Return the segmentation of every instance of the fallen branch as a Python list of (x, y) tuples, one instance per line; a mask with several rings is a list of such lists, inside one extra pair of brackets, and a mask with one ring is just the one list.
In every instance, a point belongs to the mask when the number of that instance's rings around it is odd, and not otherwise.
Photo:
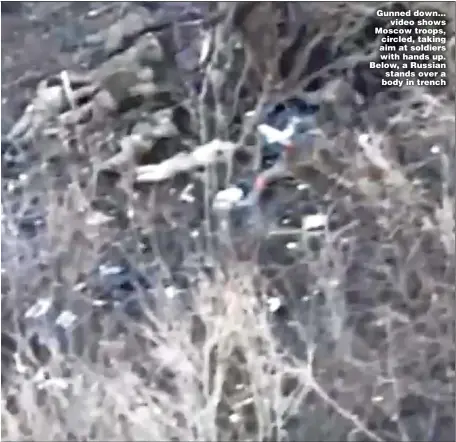
[(198, 168), (207, 167), (221, 161), (228, 162), (232, 161), (232, 156), (239, 147), (234, 143), (217, 139), (200, 146), (190, 153), (180, 153), (160, 163), (161, 164), (140, 166), (136, 168), (136, 181), (139, 183), (155, 183), (168, 180), (180, 173), (186, 172), (190, 172)]

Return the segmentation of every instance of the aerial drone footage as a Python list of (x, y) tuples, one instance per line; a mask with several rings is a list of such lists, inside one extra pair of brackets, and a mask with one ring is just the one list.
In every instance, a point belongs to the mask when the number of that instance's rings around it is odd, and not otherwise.
[[(357, 2), (2, 2), (2, 281), (2, 437), (6, 440), (284, 440), (451, 441), (455, 431), (454, 185), (455, 149), (454, 75), (455, 9), (453, 3)], [(427, 68), (404, 65), (402, 86), (387, 82), (390, 71), (381, 64), (386, 50), (399, 55), (408, 50), (389, 37), (385, 48), (381, 36), (397, 28), (396, 19), (408, 20), (413, 42), (429, 30), (444, 40), (445, 81), (431, 83)], [(422, 48), (417, 56), (432, 57), (438, 49)], [(424, 83), (404, 82), (416, 74)]]

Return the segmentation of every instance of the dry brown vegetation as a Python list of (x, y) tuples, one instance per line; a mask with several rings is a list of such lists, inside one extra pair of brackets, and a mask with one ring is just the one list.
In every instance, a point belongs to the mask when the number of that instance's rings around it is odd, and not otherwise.
[[(328, 214), (338, 227), (325, 229), (317, 253), (303, 231), (299, 238), (300, 259), (274, 270), (270, 279), (255, 259), (240, 263), (230, 258), (227, 269), (217, 268), (212, 279), (197, 264), (206, 251), (189, 251), (181, 244), (196, 272), (190, 311), (182, 306), (189, 300), (177, 298), (148, 313), (142, 322), (125, 321), (122, 333), (115, 333), (116, 325), (106, 320), (101, 339), (85, 336), (85, 353), (90, 353), (93, 338), (100, 346), (95, 363), (87, 354), (80, 357), (56, 354), (45, 364), (38, 364), (28, 350), (2, 393), (2, 437), (6, 440), (155, 440), (324, 441), (450, 440), (454, 437), (455, 335), (455, 124), (454, 91), (455, 68), (454, 5), (447, 2), (401, 2), (405, 8), (437, 8), (448, 14), (448, 66), (450, 86), (432, 91), (414, 87), (395, 95), (381, 93), (370, 100), (360, 115), (354, 115), (352, 91), (346, 83), (335, 85), (327, 108), (319, 115), (326, 147), (311, 160), (320, 163), (317, 174), (309, 177), (306, 167), (295, 166), (294, 173), (317, 187), (317, 193), (328, 202)], [(50, 190), (51, 182), (30, 183), (29, 190), (46, 193), (48, 208), (47, 265), (41, 269), (12, 259), (1, 292), (11, 300), (8, 305), (19, 305), (39, 293), (58, 293), (77, 284), (79, 274), (92, 268), (105, 245), (125, 240), (110, 227), (87, 226), (84, 209), (90, 196), (90, 176), (86, 188), (75, 181), (63, 196)], [(363, 53), (351, 38), (375, 9), (388, 3), (322, 3), (302, 2), (295, 12), (296, 21), (305, 16), (313, 25), (310, 47), (330, 34), (347, 51), (348, 71), (361, 59), (371, 57), (375, 44), (365, 46)], [(272, 73), (265, 82), (266, 92), (278, 97), (309, 80), (311, 73), (274, 85)], [(153, 207), (135, 207), (137, 212), (129, 229), (154, 233), (151, 222)], [(271, 312), (269, 296), (279, 291), (287, 298), (288, 312), (284, 317)], [(250, 33), (250, 62), (258, 70), (255, 48), (255, 34)], [(133, 247), (129, 251), (131, 259), (146, 267), (145, 256)], [(305, 49), (296, 63), (308, 65)], [(274, 60), (266, 68), (275, 73)], [(337, 152), (328, 161), (326, 151)], [(338, 70), (326, 74), (338, 78)]]

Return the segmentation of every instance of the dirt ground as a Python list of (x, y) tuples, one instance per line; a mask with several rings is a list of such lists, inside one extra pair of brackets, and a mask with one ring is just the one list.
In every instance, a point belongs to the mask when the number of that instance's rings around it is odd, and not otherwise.
[(18, 117), (33, 95), (37, 83), (40, 79), (64, 69), (81, 69), (75, 56), (82, 45), (86, 36), (113, 22), (122, 7), (122, 3), (90, 2), (2, 2), (1, 29), (2, 121), (2, 133), (6, 133), (13, 122)]
[[(142, 330), (131, 324), (119, 339), (111, 337), (111, 324), (98, 328), (109, 338), (100, 340), (98, 334), (87, 333), (86, 348), (91, 349), (93, 340), (102, 342), (99, 360), (109, 366), (104, 372), (72, 362), (70, 372), (57, 365), (42, 376), (49, 386), (48, 407), (42, 407), (34, 384), (21, 376), (17, 395), (20, 412), (13, 412), (2, 397), (2, 436), (10, 440), (144, 440), (218, 440), (263, 440), (453, 440), (455, 367), (454, 344), (454, 180), (454, 114), (449, 97), (437, 97), (419, 90), (419, 98), (383, 106), (395, 118), (394, 131), (360, 133), (361, 128), (340, 138), (350, 186), (335, 186), (333, 194), (326, 190), (311, 192), (314, 177), (308, 177), (302, 193), (325, 208), (338, 227), (328, 225), (324, 244), (300, 235), (306, 257), (289, 259), (299, 243), (294, 235), (275, 236), (258, 254), (259, 267), (235, 263), (228, 273), (203, 281), (194, 298), (201, 304), (190, 315), (180, 315), (175, 327)], [(2, 2), (2, 133), (6, 133), (32, 97), (39, 80), (64, 69), (85, 70), (78, 57), (86, 36), (113, 23), (126, 8), (159, 7), (164, 3), (126, 2)], [(26, 256), (11, 279), (11, 307), (2, 307), (2, 335), (7, 333), (4, 311), (15, 312), (15, 297), (49, 295), (57, 274), (56, 294), (75, 292), (79, 269), (101, 268), (98, 257), (116, 243), (139, 263), (150, 265), (152, 253), (142, 253), (153, 241), (138, 242), (153, 236), (160, 254), (165, 249), (173, 270), (177, 262), (204, 263), (178, 228), (151, 230), (146, 217), (133, 229), (86, 238), (72, 192), (67, 202), (52, 201), (53, 221), (50, 230), (58, 237), (49, 260), (40, 265), (18, 246), (11, 256)], [(73, 396), (59, 409), (61, 393), (50, 389), (66, 377)], [(314, 211), (304, 198), (296, 211), (300, 227), (305, 212)], [(263, 313), (252, 300), (262, 295), (270, 307)], [(42, 196), (34, 181), (28, 203)], [(167, 271), (162, 292), (166, 293), (171, 272)], [(34, 144), (33, 150), (49, 149), (49, 144)], [(277, 293), (282, 299), (272, 315)], [(174, 2), (172, 8), (179, 9), (183, 3)], [(87, 382), (80, 381), (81, 368)], [(369, 110), (362, 117), (371, 120)], [(373, 105), (376, 112), (383, 102)]]

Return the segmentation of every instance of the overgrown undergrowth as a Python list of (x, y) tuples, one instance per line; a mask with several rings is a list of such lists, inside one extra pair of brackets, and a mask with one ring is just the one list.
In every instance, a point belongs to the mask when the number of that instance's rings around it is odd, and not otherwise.
[[(123, 185), (133, 210), (126, 230), (116, 226), (86, 223), (95, 178), (89, 175), (83, 183), (74, 181), (62, 194), (47, 179), (27, 182), (19, 198), (31, 199), (34, 194), (45, 195), (47, 230), (39, 233), (38, 256), (14, 235), (14, 225), (1, 233), (3, 246), (10, 254), (2, 272), (2, 353), (8, 334), (14, 332), (20, 348), (15, 361), (5, 358), (12, 367), (2, 382), (2, 437), (8, 440), (230, 440), (249, 441), (303, 440), (354, 441), (421, 440), (444, 441), (454, 438), (455, 380), (455, 232), (454, 217), (455, 123), (453, 82), (447, 91), (429, 91), (416, 87), (394, 96), (379, 93), (354, 120), (350, 102), (341, 87), (318, 116), (326, 145), (311, 161), (320, 165), (312, 174), (297, 162), (290, 167), (301, 182), (313, 188), (325, 207), (328, 223), (316, 236), (299, 227), (285, 239), (242, 239), (249, 247), (249, 260), (238, 260), (232, 250), (217, 261), (205, 241), (169, 235), (161, 239), (153, 198), (137, 199), (127, 179)], [(137, 290), (155, 299), (153, 307), (144, 300), (142, 319), (135, 321), (119, 313), (83, 326), (83, 347), (77, 356), (58, 352), (41, 363), (21, 334), (18, 319), (32, 300), (48, 294), (70, 305), (90, 294), (75, 290), (81, 276), (95, 267), (104, 249), (115, 245), (147, 275), (153, 267), (158, 282), (152, 291)], [(345, 3), (344, 21), (333, 4), (308, 4), (320, 21), (332, 16), (342, 41), (351, 17), (361, 23), (363, 14), (371, 13), (371, 3)], [(188, 289), (171, 295), (167, 283), (178, 255), (187, 272)], [(454, 21), (450, 21), (449, 72), (454, 73)], [(152, 243), (153, 253), (136, 247), (145, 235)], [(448, 3), (433, 3), (432, 8), (446, 8), (454, 14)], [(172, 233), (184, 227), (165, 223)], [(326, 151), (336, 152), (335, 158), (324, 157)], [(211, 273), (203, 265), (211, 261)]]

